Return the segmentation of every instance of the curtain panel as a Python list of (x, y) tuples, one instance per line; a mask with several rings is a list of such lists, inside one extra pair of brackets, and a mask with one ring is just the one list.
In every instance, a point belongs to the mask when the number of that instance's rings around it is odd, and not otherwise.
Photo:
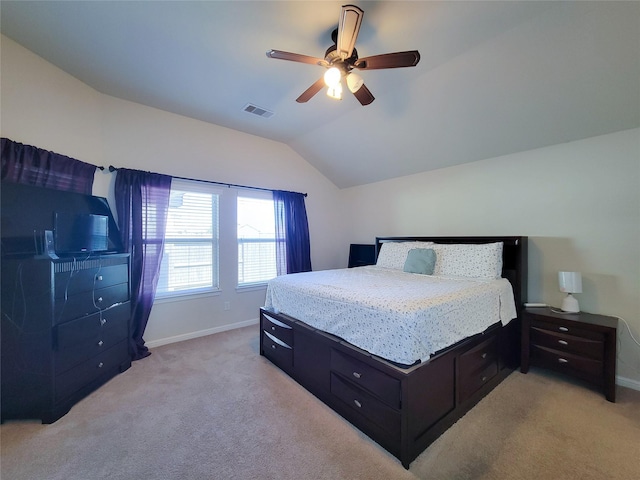
[(117, 170), (115, 185), (115, 197), (119, 228), (125, 248), (131, 254), (131, 291), (132, 313), (130, 352), (133, 360), (144, 358), (150, 354), (143, 337), (155, 297), (163, 252), (172, 176), (121, 168)]
[(274, 190), (273, 195), (275, 213), (277, 275), (311, 271), (310, 244), (308, 222), (304, 198), (304, 194), (299, 193)]
[(32, 146), (22, 144), (5, 138), (0, 138), (0, 144), (2, 164), (0, 177), (2, 181), (25, 184), (91, 195), (96, 166), (59, 154)]

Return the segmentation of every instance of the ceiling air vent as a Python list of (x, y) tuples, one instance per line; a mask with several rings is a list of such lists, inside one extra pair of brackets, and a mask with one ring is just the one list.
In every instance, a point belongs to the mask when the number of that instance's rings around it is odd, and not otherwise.
[(255, 105), (251, 104), (247, 104), (244, 108), (244, 111), (264, 118), (269, 118), (273, 116), (274, 112), (265, 109)]

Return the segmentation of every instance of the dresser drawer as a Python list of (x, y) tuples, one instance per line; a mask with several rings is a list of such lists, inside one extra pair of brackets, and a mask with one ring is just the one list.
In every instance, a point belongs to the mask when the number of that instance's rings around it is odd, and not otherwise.
[(400, 381), (370, 366), (336, 350), (332, 349), (331, 354), (331, 370), (340, 374), (359, 386), (367, 390), (388, 405), (397, 409), (401, 407), (401, 396)]
[(129, 302), (129, 283), (121, 283), (112, 286), (96, 290), (88, 293), (84, 293), (68, 297), (65, 301), (58, 299), (55, 303), (54, 316), (54, 324), (60, 323), (107, 309), (119, 303)]
[(56, 374), (61, 373), (106, 350), (129, 337), (129, 329), (130, 313), (129, 302), (112, 309), (68, 322), (57, 326), (54, 331), (55, 369)]
[(531, 335), (530, 340), (532, 344), (546, 347), (563, 352), (568, 352), (587, 356), (590, 358), (602, 361), (604, 353), (604, 343), (602, 339), (597, 339), (585, 338), (553, 331), (544, 330), (534, 327), (531, 330)]
[(293, 346), (293, 331), (292, 327), (282, 322), (267, 315), (263, 314), (262, 319), (262, 330), (277, 338), (282, 341), (289, 346)]
[(375, 424), (389, 434), (393, 439), (400, 439), (400, 426), (401, 428), (400, 414), (362, 389), (345, 380), (334, 373), (331, 373), (330, 389), (331, 393), (342, 401), (354, 411), (364, 416), (366, 420)]
[(532, 363), (559, 371), (569, 373), (573, 375), (590, 381), (597, 384), (601, 385), (603, 381), (603, 362), (567, 352), (564, 352), (542, 346), (532, 345), (531, 350), (531, 357)]
[(55, 380), (55, 390), (54, 401), (59, 402), (100, 377), (100, 376), (124, 363), (128, 358), (128, 341), (122, 341), (111, 348), (88, 360), (62, 374), (57, 376)]
[(276, 337), (263, 330), (262, 332), (263, 338), (263, 344), (264, 356), (270, 359), (274, 363), (282, 368), (290, 369), (293, 364), (293, 352), (292, 347)]
[(58, 325), (54, 328), (54, 348), (58, 350), (76, 346), (87, 342), (103, 334), (108, 334), (115, 332), (120, 335), (122, 339), (126, 338), (128, 334), (128, 325), (130, 317), (130, 303), (126, 302), (110, 309), (87, 316), (78, 318)]
[[(127, 262), (118, 265), (104, 266), (97, 266), (92, 268), (78, 269), (74, 270), (74, 264), (70, 261), (70, 271), (59, 272), (55, 274), (55, 289), (54, 293), (56, 299), (63, 299), (69, 296), (91, 291), (128, 281), (129, 275)], [(89, 260), (87, 261), (78, 263), (97, 263), (101, 260)]]

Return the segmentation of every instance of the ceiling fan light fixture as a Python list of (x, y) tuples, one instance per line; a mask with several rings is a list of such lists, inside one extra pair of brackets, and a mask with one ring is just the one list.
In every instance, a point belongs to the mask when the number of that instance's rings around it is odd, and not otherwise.
[(342, 98), (342, 85), (339, 81), (335, 86), (329, 86), (327, 90), (327, 95), (332, 98), (334, 99), (341, 100)]
[(341, 77), (342, 75), (340, 70), (336, 67), (332, 67), (326, 70), (324, 75), (324, 79), (325, 83), (328, 87), (333, 88), (340, 84)]
[(364, 82), (361, 76), (357, 74), (352, 72), (346, 78), (346, 82), (350, 92), (354, 93), (358, 91), (362, 86)]
[(421, 58), (418, 50), (404, 51), (374, 55), (367, 57), (359, 58), (355, 45), (362, 22), (364, 12), (359, 7), (352, 5), (343, 5), (339, 19), (338, 27), (331, 32), (331, 40), (335, 43), (326, 50), (323, 59), (300, 54), (276, 50), (268, 50), (266, 57), (321, 66), (327, 69), (324, 76), (318, 79), (295, 100), (299, 103), (305, 103), (320, 91), (326, 84), (328, 96), (337, 99), (342, 99), (342, 77), (345, 77), (345, 81), (348, 88), (363, 107), (370, 104), (376, 99), (359, 76), (352, 73), (352, 69), (365, 70), (387, 69), (416, 66)]

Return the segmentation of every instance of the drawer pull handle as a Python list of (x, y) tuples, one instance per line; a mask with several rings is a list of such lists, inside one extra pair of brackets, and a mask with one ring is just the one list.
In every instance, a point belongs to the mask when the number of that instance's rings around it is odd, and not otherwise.
[(353, 371), (355, 372), (352, 373), (355, 378), (359, 379), (361, 378), (361, 374), (357, 372)]
[(363, 407), (362, 406), (361, 402), (357, 401), (359, 400), (354, 400), (354, 404), (359, 408)]
[(96, 278), (97, 281), (101, 281), (103, 280), (103, 276), (101, 275), (97, 275)]
[(561, 326), (560, 325), (559, 330), (563, 332), (567, 332), (570, 330), (567, 327)]
[(102, 340), (100, 340), (97, 345), (101, 347), (104, 343)]
[(486, 352), (482, 354), (481, 357), (483, 359), (485, 359), (487, 357), (487, 353)]
[(107, 320), (108, 319), (102, 318), (100, 320), (100, 324), (102, 325), (106, 324)]
[(271, 330), (273, 331), (277, 331), (276, 330), (275, 326), (271, 326)]
[(485, 382), (487, 379), (486, 375), (485, 377), (484, 375), (481, 380), (483, 381), (481, 382)]
[(97, 366), (98, 368), (102, 368), (104, 365), (103, 361), (102, 363), (101, 361)]
[(98, 297), (97, 300), (97, 302), (101, 302), (103, 301), (103, 297)]
[(569, 363), (569, 361), (567, 359), (563, 358), (558, 358), (558, 362), (561, 363), (566, 364), (564, 363)]
[(277, 348), (275, 344), (273, 344), (272, 343), (271, 348), (275, 350)]
[(568, 342), (564, 340), (558, 340), (558, 343), (562, 345), (566, 345), (564, 346), (568, 345)]

